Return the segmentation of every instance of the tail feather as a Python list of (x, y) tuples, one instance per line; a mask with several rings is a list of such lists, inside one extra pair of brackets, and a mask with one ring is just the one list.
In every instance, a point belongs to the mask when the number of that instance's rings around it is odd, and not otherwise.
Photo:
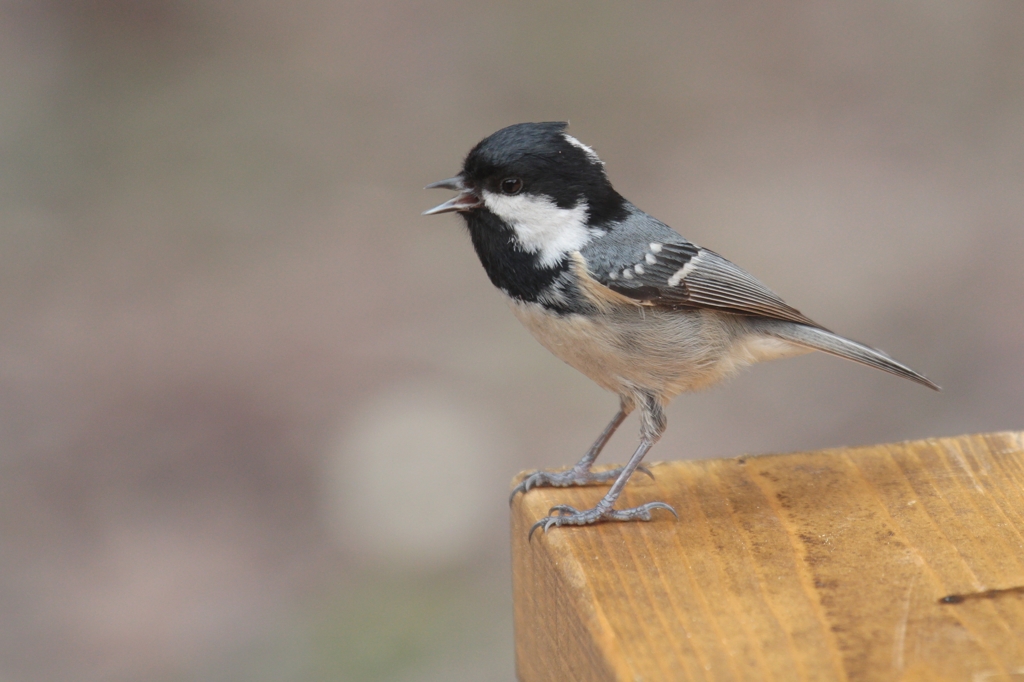
[(762, 327), (763, 332), (789, 342), (864, 364), (913, 381), (938, 391), (940, 387), (926, 377), (890, 357), (883, 352), (860, 343), (837, 335), (821, 328), (789, 322), (774, 321)]

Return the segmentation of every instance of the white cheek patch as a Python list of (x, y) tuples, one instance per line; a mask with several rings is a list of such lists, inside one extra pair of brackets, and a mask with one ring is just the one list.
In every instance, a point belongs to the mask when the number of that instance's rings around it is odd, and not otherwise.
[(582, 150), (590, 160), (603, 166), (604, 164), (593, 149), (567, 133), (563, 133), (564, 139), (570, 144)]
[(513, 196), (500, 195), (484, 190), (482, 196), (486, 207), (512, 227), (515, 232), (518, 245), (527, 252), (539, 254), (539, 264), (544, 267), (551, 267), (568, 255), (586, 245), (597, 233), (588, 229), (587, 220), (589, 215), (587, 202), (581, 200), (575, 207), (568, 209), (561, 208), (548, 198), (534, 195), (524, 194)]

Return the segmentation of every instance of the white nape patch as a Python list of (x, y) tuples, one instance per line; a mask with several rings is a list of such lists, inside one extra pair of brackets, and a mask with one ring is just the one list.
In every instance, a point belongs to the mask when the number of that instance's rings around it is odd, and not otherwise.
[(649, 244), (650, 251), (654, 254), (657, 254), (661, 252), (663, 248), (663, 244), (655, 242)]
[(633, 266), (635, 271), (637, 275), (643, 275), (645, 271), (643, 265), (641, 264), (637, 264)]
[(551, 267), (560, 261), (568, 254), (578, 250), (601, 232), (587, 228), (589, 212), (588, 204), (582, 200), (572, 209), (562, 209), (546, 197), (527, 194), (508, 196), (494, 193), (484, 190), (481, 195), (487, 208), (511, 226), (515, 232), (518, 245), (527, 252), (539, 254), (539, 264), (544, 267)]
[(697, 261), (701, 258), (701, 254), (698, 254), (672, 275), (667, 281), (668, 285), (673, 287), (678, 286), (683, 279), (696, 267)]
[(654, 265), (658, 262), (656, 258), (653, 254), (649, 253), (645, 255), (645, 257), (646, 262), (650, 265)]
[(582, 150), (587, 155), (590, 160), (603, 166), (603, 161), (601, 160), (593, 149), (567, 133), (563, 133), (564, 139), (570, 144)]
[(633, 278), (633, 272), (629, 269), (627, 268), (622, 271), (622, 275), (623, 279), (630, 280), (634, 279)]

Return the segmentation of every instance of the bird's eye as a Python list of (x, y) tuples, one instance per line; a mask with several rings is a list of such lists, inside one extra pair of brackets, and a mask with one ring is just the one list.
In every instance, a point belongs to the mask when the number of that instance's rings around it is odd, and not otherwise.
[(510, 177), (502, 180), (500, 186), (502, 193), (509, 195), (517, 195), (523, 188), (523, 182), (520, 178), (514, 177)]

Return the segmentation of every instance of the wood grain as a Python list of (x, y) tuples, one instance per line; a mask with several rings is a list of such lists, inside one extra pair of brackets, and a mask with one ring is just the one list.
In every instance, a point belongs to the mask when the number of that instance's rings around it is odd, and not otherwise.
[(521, 682), (623, 680), (779, 680), (1024, 681), (1024, 433), (999, 433), (856, 448), (706, 461), (667, 462), (653, 465), (654, 482), (638, 475), (626, 488), (621, 507), (659, 499), (675, 506), (680, 520), (663, 513), (652, 522), (555, 529), (527, 540), (529, 527), (557, 502), (587, 509), (601, 497), (605, 488), (539, 489), (518, 497), (511, 512), (517, 670)]

